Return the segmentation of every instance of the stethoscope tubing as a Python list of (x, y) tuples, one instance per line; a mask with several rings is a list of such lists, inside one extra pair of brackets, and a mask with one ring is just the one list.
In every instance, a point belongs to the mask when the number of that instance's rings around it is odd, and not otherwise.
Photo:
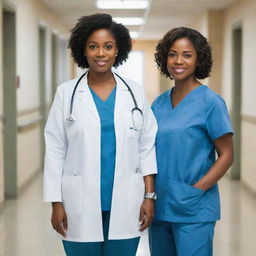
[[(83, 73), (77, 81), (72, 93), (70, 105), (70, 110), (68, 119), (71, 121), (75, 120), (74, 119), (72, 116), (74, 101), (74, 97), (78, 86), (81, 80), (88, 72), (88, 69), (84, 74)], [(114, 73), (126, 86), (133, 100), (134, 104), (134, 108), (132, 109), (132, 113), (134, 110), (138, 110), (141, 114), (143, 117), (143, 111), (139, 108), (135, 97), (133, 92), (130, 87), (123, 78), (116, 73), (114, 71)]]

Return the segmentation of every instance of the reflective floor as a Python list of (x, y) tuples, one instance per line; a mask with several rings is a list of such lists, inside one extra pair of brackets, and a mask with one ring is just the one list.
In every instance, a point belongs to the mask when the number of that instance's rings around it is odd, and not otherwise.
[[(60, 256), (64, 254), (60, 241), (56, 238), (54, 233), (51, 229), (50, 220), (50, 205), (42, 202), (42, 178), (40, 175), (31, 186), (22, 194), (18, 200), (10, 200), (6, 202), (0, 213), (0, 256)], [(222, 219), (217, 225), (215, 236), (214, 256), (256, 256), (256, 197), (249, 192), (235, 180), (231, 182), (228, 178), (224, 178), (220, 183), (220, 187), (222, 200)], [(138, 251), (137, 256), (149, 256), (149, 252), (147, 242), (147, 236), (143, 236)]]

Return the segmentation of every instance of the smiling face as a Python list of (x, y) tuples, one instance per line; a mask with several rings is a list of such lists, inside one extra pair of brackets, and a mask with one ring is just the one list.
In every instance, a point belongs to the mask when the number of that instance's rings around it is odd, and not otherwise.
[(192, 42), (187, 38), (182, 38), (175, 40), (171, 47), (170, 48), (168, 53), (167, 64), (167, 69), (169, 73), (174, 80), (180, 81), (190, 79), (194, 79), (195, 69), (196, 71), (197, 59), (197, 53)]
[(105, 29), (100, 29), (95, 31), (89, 36), (85, 45), (85, 55), (87, 59), (89, 66), (90, 70), (95, 72), (102, 73), (110, 71), (112, 66), (114, 65), (118, 51), (116, 44), (116, 41), (110, 31)]

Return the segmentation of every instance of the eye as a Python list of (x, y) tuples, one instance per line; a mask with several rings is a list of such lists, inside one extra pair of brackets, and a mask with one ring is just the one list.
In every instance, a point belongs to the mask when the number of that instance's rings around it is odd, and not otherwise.
[(175, 57), (177, 55), (173, 52), (169, 52), (168, 55), (168, 57)]
[(91, 44), (87, 47), (90, 49), (96, 49), (98, 47), (96, 45), (92, 44)]
[(190, 54), (184, 54), (184, 58), (191, 58), (193, 56)]
[(105, 49), (109, 50), (113, 48), (113, 46), (111, 45), (107, 45), (106, 44)]

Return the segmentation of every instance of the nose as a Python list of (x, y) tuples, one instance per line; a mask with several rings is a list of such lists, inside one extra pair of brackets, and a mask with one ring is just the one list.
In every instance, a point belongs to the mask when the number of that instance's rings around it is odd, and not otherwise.
[(100, 47), (98, 48), (97, 57), (104, 57), (105, 56), (105, 52), (103, 47)]
[(183, 57), (180, 55), (179, 54), (175, 60), (175, 64), (180, 65), (184, 64), (183, 63)]

